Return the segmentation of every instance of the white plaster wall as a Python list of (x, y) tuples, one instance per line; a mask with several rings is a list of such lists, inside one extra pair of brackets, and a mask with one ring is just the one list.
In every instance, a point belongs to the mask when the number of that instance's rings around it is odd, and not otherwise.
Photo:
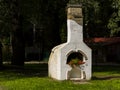
[(69, 20), (67, 20), (68, 30), (68, 38), (66, 43), (59, 45), (53, 48), (50, 56), (48, 64), (49, 66), (48, 65), (49, 76), (58, 80), (64, 80), (68, 79), (67, 76), (68, 71), (72, 70), (71, 69), (71, 67), (70, 66), (66, 64), (67, 60), (67, 57), (70, 52), (76, 52), (80, 51), (84, 53), (88, 59), (84, 61), (86, 61), (86, 63), (84, 65), (83, 71), (85, 71), (86, 75), (86, 80), (90, 80), (91, 78), (91, 69), (92, 71), (91, 66), (91, 50), (83, 41), (83, 33), (82, 29), (83, 29), (81, 25), (77, 24), (75, 21), (67, 19)]
[(68, 36), (67, 34), (68, 38), (67, 36), (67, 42), (71, 42), (76, 43), (74, 42), (80, 43), (78, 42), (83, 41), (83, 27), (74, 21), (75, 20), (68, 19), (67, 22)]

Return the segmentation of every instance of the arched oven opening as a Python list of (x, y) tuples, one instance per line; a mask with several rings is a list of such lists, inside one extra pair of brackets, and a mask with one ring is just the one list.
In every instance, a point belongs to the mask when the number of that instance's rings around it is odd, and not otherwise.
[(69, 72), (68, 70), (67, 77), (68, 79), (73, 80), (78, 80), (85, 79), (86, 75), (84, 69), (84, 64), (86, 63), (86, 59), (87, 59), (85, 55), (83, 53), (79, 52), (72, 52), (69, 54), (68, 55), (66, 64), (70, 65), (71, 69), (72, 68)]
[(73, 52), (68, 56), (67, 60), (67, 64), (78, 64), (79, 65), (82, 61), (83, 63), (83, 55), (81, 53), (77, 52)]

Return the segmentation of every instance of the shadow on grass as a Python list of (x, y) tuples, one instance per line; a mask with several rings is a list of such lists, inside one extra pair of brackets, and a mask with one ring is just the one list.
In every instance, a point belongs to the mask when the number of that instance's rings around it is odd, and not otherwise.
[(27, 64), (23, 67), (14, 66), (10, 65), (4, 65), (2, 70), (0, 70), (0, 80), (1, 78), (0, 82), (2, 80), (10, 80), (23, 78), (36, 77), (47, 77), (48, 75), (48, 64), (46, 63), (42, 63), (44, 64)]
[(91, 67), (93, 68), (92, 72), (93, 70), (94, 76), (93, 75), (92, 80), (105, 80), (116, 79), (120, 79), (120, 66), (119, 65), (113, 66), (115, 65), (111, 66), (113, 65), (97, 65), (99, 66), (95, 66)]
[(96, 66), (92, 66), (92, 71), (95, 72), (119, 72), (120, 74), (120, 64), (119, 66), (117, 65), (118, 66), (106, 65), (98, 65)]
[[(38, 64), (25, 64), (25, 66), (24, 67), (20, 67), (9, 65), (4, 65), (3, 69), (1, 70), (0, 71), (0, 81), (3, 80), (3, 81), (7, 80), (11, 80), (24, 78), (37, 77), (48, 77), (48, 64), (46, 63), (42, 63)], [(106, 65), (108, 66), (104, 65), (106, 66), (101, 65), (103, 66), (94, 66), (93, 65), (92, 70), (93, 68), (92, 73), (94, 73), (93, 78), (92, 76), (92, 80), (107, 80), (111, 79), (118, 78), (120, 79), (120, 66), (112, 66)], [(113, 75), (113, 74), (117, 74), (118, 75)], [(105, 73), (107, 72), (107, 74), (103, 74)], [(102, 72), (102, 76), (101, 74)]]
[(92, 76), (92, 80), (105, 80), (116, 79), (120, 79), (120, 76), (106, 76), (98, 77), (94, 76), (93, 78)]

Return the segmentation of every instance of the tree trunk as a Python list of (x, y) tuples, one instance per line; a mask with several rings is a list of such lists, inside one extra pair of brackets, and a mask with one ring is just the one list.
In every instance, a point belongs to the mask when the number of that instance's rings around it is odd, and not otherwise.
[(3, 62), (2, 57), (2, 45), (0, 41), (0, 69), (2, 66), (2, 60)]
[(12, 64), (12, 65), (16, 65), (23, 66), (24, 65), (25, 55), (25, 51), (24, 38), (23, 34), (22, 25), (23, 19), (21, 15), (20, 16), (19, 5), (18, 0), (12, 0), (11, 4), (12, 8), (12, 12), (11, 10), (12, 14), (12, 52), (13, 56), (12, 57), (12, 62), (11, 60)]
[(18, 29), (15, 29), (17, 30), (12, 33), (12, 56), (13, 54), (12, 59), (12, 65), (21, 65), (19, 66), (24, 65), (25, 55), (25, 49), (23, 36), (22, 32), (19, 27)]

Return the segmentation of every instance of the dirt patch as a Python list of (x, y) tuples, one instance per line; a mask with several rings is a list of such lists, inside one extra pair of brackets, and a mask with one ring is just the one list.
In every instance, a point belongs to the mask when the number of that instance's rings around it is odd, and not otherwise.
[(120, 79), (120, 76), (96, 76), (98, 77), (93, 77), (93, 80), (106, 80), (115, 79), (117, 79), (115, 78)]
[(75, 84), (92, 84), (87, 80), (73, 80), (71, 81)]

